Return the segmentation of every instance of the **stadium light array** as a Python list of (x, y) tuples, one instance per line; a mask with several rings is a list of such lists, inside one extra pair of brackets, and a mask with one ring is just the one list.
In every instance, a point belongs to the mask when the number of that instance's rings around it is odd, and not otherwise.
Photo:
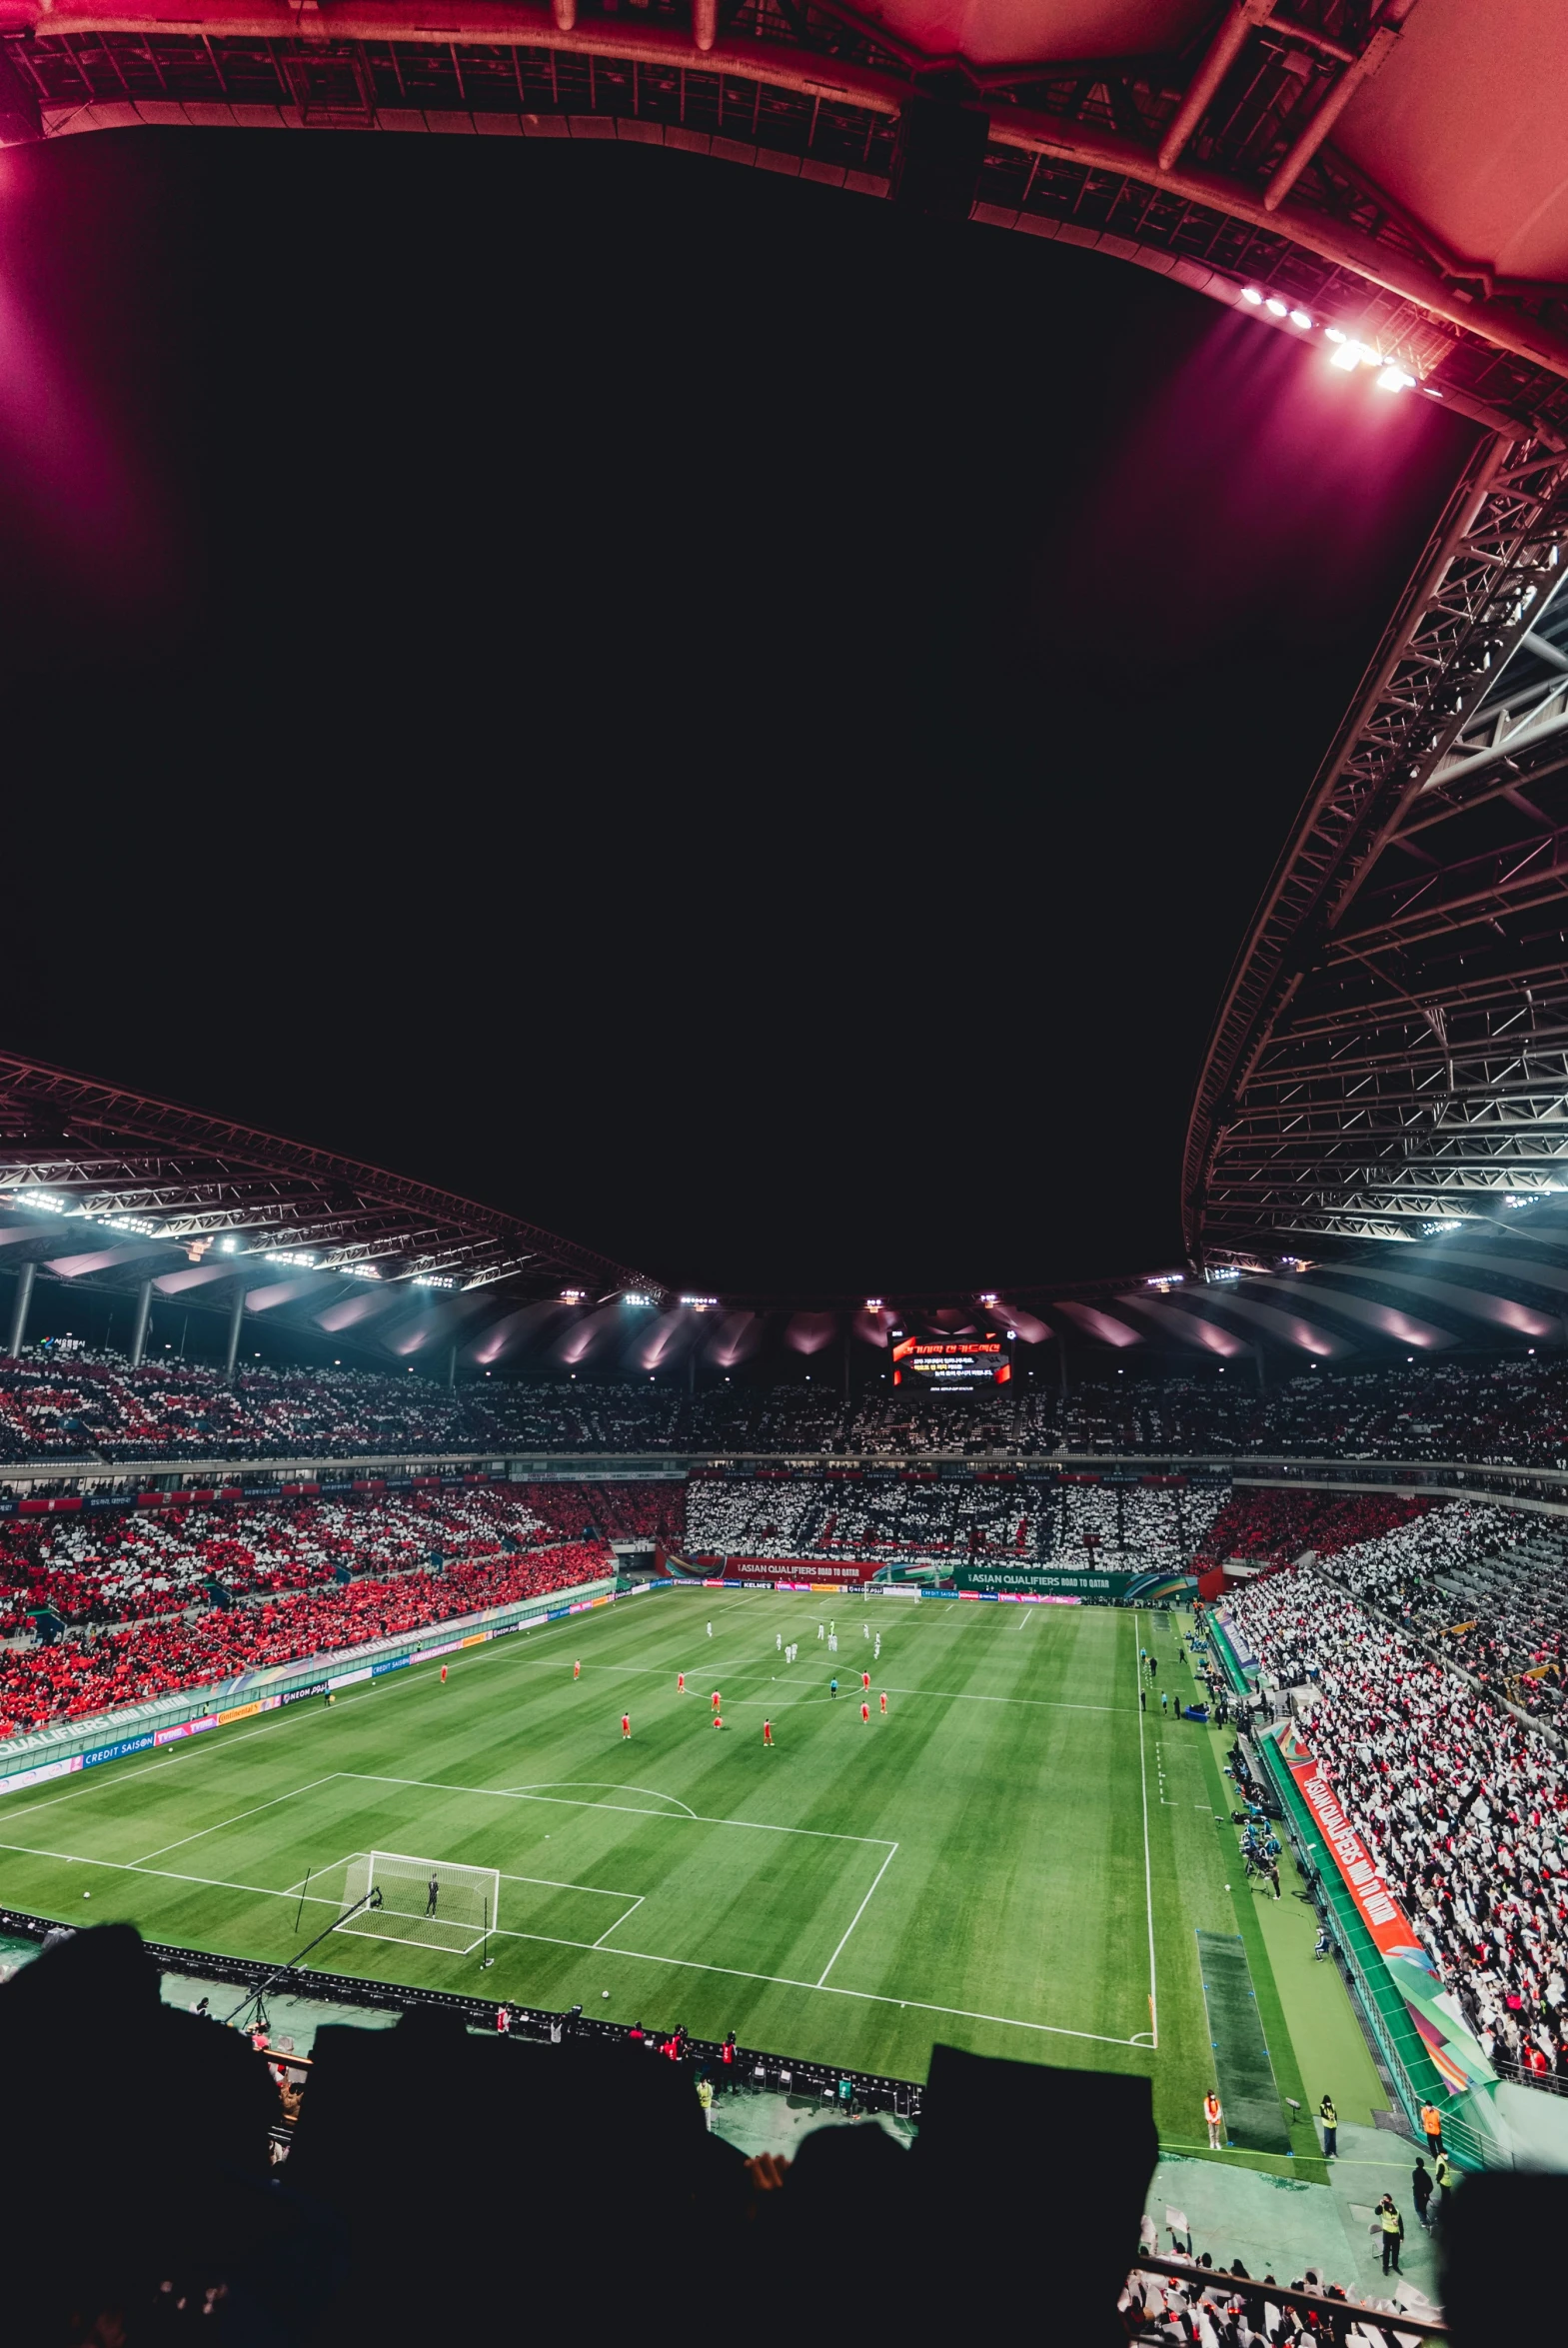
[[(1322, 328), (1323, 338), (1333, 346), (1330, 363), (1342, 372), (1351, 373), (1363, 366), (1377, 368), (1377, 387), (1391, 393), (1416, 388), (1416, 378), (1373, 346), (1365, 343), (1335, 325)], [(1305, 333), (1315, 331), (1315, 322), (1310, 312), (1258, 287), (1242, 287), (1240, 299), (1245, 304)]]
[(994, 1307), (997, 1301), (996, 1292), (982, 1292), (978, 1299), (985, 1307)]
[(412, 1274), (412, 1284), (435, 1289), (452, 1289), (457, 1285), (453, 1277), (446, 1275), (423, 1273)]
[(316, 1268), (317, 1259), (313, 1252), (297, 1251), (268, 1250), (263, 1260), (274, 1264), (304, 1268)]
[(146, 1218), (127, 1215), (95, 1215), (66, 1196), (35, 1188), (25, 1188), (14, 1193), (18, 1203), (36, 1210), (85, 1221), (92, 1227), (150, 1237), (163, 1236), (163, 1225)]
[(575, 1304), (583, 1302), (586, 1297), (586, 1291), (580, 1288), (571, 1287), (561, 1290), (561, 1301)]
[(864, 1307), (867, 1311), (880, 1311), (883, 1307), (883, 1300), (879, 1297), (866, 1297)]
[(655, 1297), (643, 1292), (630, 1290), (625, 1292), (623, 1300), (630, 1307), (653, 1309), (658, 1301)]
[(714, 1296), (691, 1294), (683, 1294), (679, 1300), (682, 1306), (698, 1310), (705, 1310), (717, 1307), (719, 1299)]

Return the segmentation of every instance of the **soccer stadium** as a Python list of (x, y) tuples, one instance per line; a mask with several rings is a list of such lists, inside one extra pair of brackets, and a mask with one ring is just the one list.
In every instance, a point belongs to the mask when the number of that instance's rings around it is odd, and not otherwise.
[[(492, 2340), (544, 2324), (730, 2323), (782, 2339), (826, 2315), (932, 2339), (991, 2305), (1061, 2341), (1392, 2348), (1530, 2337), (1568, 2170), (1568, 62), (1563, 24), (1525, 0), (1099, 0), (942, 13), (925, 0), (553, 0), (546, 6), (147, 9), (13, 8), (0, 24), (0, 207), (194, 129), (417, 133), (466, 206), (518, 168), (558, 239), (572, 204), (638, 205), (810, 204), (895, 378), (958, 332), (949, 275), (914, 336), (887, 287), (936, 269), (1106, 306), (1061, 357), (1075, 364), (1127, 286), (1189, 355), (1105, 426), (1142, 565), (1114, 620), (1126, 705), (1061, 716), (1072, 763), (1145, 718), (1172, 763), (1012, 869), (978, 782), (881, 898), (846, 850), (815, 910), (771, 936), (762, 897), (725, 905), (725, 974), (578, 766), (550, 779), (586, 828), (528, 868), (588, 942), (557, 993), (559, 949), (456, 776), (402, 816), (400, 900), (327, 851), (282, 874), (280, 800), (244, 796), (244, 859), (204, 833), (196, 861), (226, 965), (151, 927), (193, 878), (174, 832), (68, 1027), (70, 968), (92, 951), (81, 868), (34, 866), (49, 955), (14, 946), (0, 1062), (0, 2063), (9, 2089), (4, 2336), (43, 2348)], [(1213, 576), (1300, 562), (1302, 608), (1355, 598), (1353, 690), (1314, 734), (1331, 656), (1173, 686), (1188, 572), (1159, 573), (1159, 411), (1203, 422)], [(72, 444), (16, 280), (0, 287), (0, 454)], [(1294, 485), (1295, 538), (1218, 485), (1225, 464), (1315, 433)], [(841, 893), (881, 957), (774, 1019)], [(1070, 922), (1082, 989), (987, 980), (1019, 927)], [(1175, 858), (1165, 787), (1192, 830), (1156, 939), (1126, 857)], [(415, 933), (439, 895), (513, 958), (481, 967)], [(947, 571), (962, 533), (922, 517), (872, 568)], [(851, 1262), (861, 1177), (917, 1237)], [(339, 989), (313, 923), (415, 977)], [(684, 495), (741, 493), (695, 408)], [(264, 172), (405, 170), (341, 137)], [(865, 503), (916, 504), (886, 454), (863, 458)], [(262, 563), (263, 493), (211, 573)], [(1157, 1009), (1204, 989), (1189, 1069)], [(848, 491), (811, 560), (853, 570)], [(1204, 800), (1206, 759), (1235, 758), (1247, 798)], [(80, 863), (140, 853), (84, 816)], [(75, 685), (52, 669), (43, 717), (68, 733)], [(583, 1178), (573, 1237), (557, 1232), (562, 1166)], [(196, 184), (160, 160), (164, 228)], [(991, 867), (978, 893), (955, 845), (972, 824)], [(706, 1025), (712, 994), (744, 1000), (749, 1029)]]

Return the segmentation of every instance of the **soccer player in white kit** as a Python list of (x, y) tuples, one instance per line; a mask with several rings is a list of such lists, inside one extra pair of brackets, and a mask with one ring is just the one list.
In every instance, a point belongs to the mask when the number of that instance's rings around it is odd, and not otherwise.
[(713, 1625), (711, 1619), (707, 1624), (707, 1634), (710, 1639), (713, 1635)]

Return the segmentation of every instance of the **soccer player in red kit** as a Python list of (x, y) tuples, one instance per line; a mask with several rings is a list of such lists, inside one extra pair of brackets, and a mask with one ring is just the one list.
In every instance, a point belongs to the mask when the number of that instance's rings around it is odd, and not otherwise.
[(624, 1739), (630, 1739), (631, 1733), (629, 1712), (624, 1712), (622, 1718), (622, 1733)]
[(870, 1676), (868, 1672), (862, 1671), (862, 1691), (868, 1692), (870, 1681)]
[(763, 1725), (763, 1739), (765, 1747), (773, 1748), (773, 1734), (770, 1719), (766, 1718)]
[(860, 1715), (862, 1720), (862, 1724), (868, 1723), (869, 1717), (869, 1709), (867, 1701), (862, 1700), (860, 1711)]
[(683, 1672), (678, 1675), (678, 1692), (682, 1693), (686, 1692), (686, 1674)]
[(717, 1712), (721, 1707), (721, 1693), (717, 1689), (713, 1692), (712, 1699), (712, 1707)]
[(443, 1686), (447, 1683), (448, 1671), (448, 1667), (446, 1663), (442, 1664), (440, 1676), (440, 1681)]
[(581, 1660), (575, 1660), (574, 1665), (574, 1681), (579, 1680), (581, 1672)]
[(713, 1726), (717, 1729), (723, 1729), (724, 1723), (721, 1714), (715, 1711), (712, 1720)]
[(885, 1718), (887, 1710), (887, 1696), (885, 1690), (880, 1693), (880, 1713)]

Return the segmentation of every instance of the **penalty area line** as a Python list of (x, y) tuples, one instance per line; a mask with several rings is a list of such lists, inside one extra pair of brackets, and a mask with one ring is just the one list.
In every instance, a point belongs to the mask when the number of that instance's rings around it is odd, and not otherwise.
[(953, 2007), (916, 1998), (902, 1999), (883, 1993), (866, 1992), (830, 1983), (821, 1983), (637, 1951), (602, 1945), (597, 1953), (678, 1969), (697, 1970), (716, 1975), (886, 2005), (902, 2009), (935, 2013), (952, 2018), (970, 2019), (1041, 2034), (1060, 2035), (1077, 2040), (1148, 2050), (1147, 2033), (1132, 2037), (1121, 2037)]
[(895, 1841), (887, 1852), (871, 1884), (856, 1910), (854, 1915), (814, 1986), (819, 1990), (826, 1984), (827, 1976), (857, 1925), (898, 1847)]

